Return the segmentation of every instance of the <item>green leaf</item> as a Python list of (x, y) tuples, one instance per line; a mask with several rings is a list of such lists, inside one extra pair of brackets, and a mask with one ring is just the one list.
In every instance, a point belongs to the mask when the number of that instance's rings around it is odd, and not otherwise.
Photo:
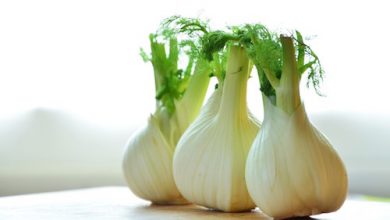
[(140, 55), (142, 58), (144, 62), (148, 62), (152, 60), (151, 59), (150, 55), (145, 52), (143, 48), (140, 48)]

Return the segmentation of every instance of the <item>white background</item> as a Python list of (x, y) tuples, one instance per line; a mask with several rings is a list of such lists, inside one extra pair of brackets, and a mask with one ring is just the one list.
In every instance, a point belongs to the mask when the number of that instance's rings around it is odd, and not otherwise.
[[(175, 14), (207, 18), (215, 28), (248, 22), (260, 22), (277, 30), (288, 31), (297, 29), (307, 36), (315, 36), (309, 43), (321, 59), (326, 75), (322, 90), (326, 97), (320, 97), (303, 86), (303, 98), (308, 111), (315, 124), (336, 143), (349, 171), (352, 191), (382, 195), (390, 195), (388, 187), (390, 183), (390, 141), (388, 135), (390, 131), (390, 115), (389, 88), (390, 73), (388, 69), (390, 47), (388, 22), (390, 18), (386, 1), (245, 1), (212, 1), (208, 0), (190, 1), (169, 0), (165, 1), (89, 1), (85, 0), (51, 1), (0, 1), (0, 184), (0, 195), (5, 194), (105, 184), (123, 184), (120, 168), (121, 152), (127, 138), (134, 129), (140, 126), (154, 109), (154, 90), (151, 65), (143, 63), (139, 55), (139, 47), (148, 48), (148, 34), (154, 31), (162, 19)], [(258, 117), (262, 117), (261, 103), (256, 75), (249, 82), (248, 102), (252, 110)]]

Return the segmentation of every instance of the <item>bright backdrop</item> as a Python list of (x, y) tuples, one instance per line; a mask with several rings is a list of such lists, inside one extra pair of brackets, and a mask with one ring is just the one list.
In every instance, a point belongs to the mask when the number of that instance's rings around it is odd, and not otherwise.
[[(381, 195), (390, 195), (390, 152), (390, 115), (389, 88), (390, 73), (387, 67), (389, 57), (390, 45), (387, 41), (389, 34), (388, 22), (390, 18), (387, 1), (372, 0), (354, 1), (262, 1), (256, 0), (226, 1), (212, 1), (208, 0), (186, 1), (173, 0), (157, 1), (148, 0), (138, 1), (101, 0), (33, 1), (0, 1), (0, 195), (7, 194), (107, 184), (123, 184), (120, 167), (122, 148), (131, 132), (142, 124), (154, 108), (153, 74), (151, 66), (142, 62), (138, 52), (140, 47), (148, 47), (148, 34), (154, 31), (162, 19), (175, 14), (208, 18), (214, 27), (249, 22), (261, 22), (277, 30), (289, 31), (297, 29), (307, 36), (312, 36), (310, 44), (319, 56), (326, 71), (326, 75), (322, 90), (326, 97), (320, 97), (303, 86), (303, 96), (307, 110), (314, 123), (333, 141), (346, 163), (349, 171), (351, 191)], [(257, 80), (255, 75), (249, 82), (248, 102), (253, 112), (261, 119), (262, 112)]]

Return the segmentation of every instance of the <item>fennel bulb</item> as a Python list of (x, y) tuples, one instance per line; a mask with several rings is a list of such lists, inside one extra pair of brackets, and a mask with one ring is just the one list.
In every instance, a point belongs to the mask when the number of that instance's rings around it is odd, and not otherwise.
[[(346, 198), (348, 183), (346, 170), (342, 161), (326, 137), (319, 132), (309, 121), (303, 104), (300, 99), (299, 86), (301, 75), (305, 70), (310, 69), (309, 78), (315, 86), (322, 71), (320, 66), (312, 66), (319, 64), (317, 56), (303, 42), (301, 35), (297, 31), (296, 42), (290, 37), (282, 36), (274, 38), (258, 38), (258, 44), (247, 50), (252, 49), (252, 58), (258, 71), (261, 85), (269, 84), (268, 90), (263, 87), (264, 119), (261, 130), (255, 139), (249, 153), (246, 165), (246, 181), (251, 198), (264, 213), (275, 218), (285, 218), (297, 216), (305, 216), (334, 211), (340, 208)], [(312, 55), (312, 60), (305, 64), (304, 59), (307, 54)], [(295, 55), (295, 43), (297, 48), (298, 56)]]
[[(151, 51), (151, 58), (143, 52), (143, 56), (146, 61), (151, 61), (154, 70), (156, 91), (156, 112), (149, 117), (147, 125), (134, 133), (127, 143), (123, 161), (123, 169), (124, 175), (129, 187), (133, 193), (139, 197), (157, 204), (183, 204), (188, 203), (181, 195), (177, 188), (173, 178), (172, 167), (173, 152), (179, 139), (184, 131), (199, 113), (208, 87), (210, 70), (208, 62), (197, 56), (191, 51), (187, 54), (189, 58), (188, 65), (185, 70), (178, 69), (178, 62), (184, 46), (177, 40), (175, 36), (169, 35), (165, 43), (161, 43), (156, 39), (161, 36), (154, 35), (150, 35)], [(169, 41), (169, 54), (166, 53), (166, 45)], [(196, 63), (194, 70), (191, 66)]]
[(246, 178), (248, 189), (253, 200), (266, 214), (275, 218), (285, 218), (295, 216), (307, 216), (337, 210), (345, 200), (347, 189), (347, 180), (346, 171), (342, 162), (328, 140), (311, 124), (307, 117), (303, 103), (290, 115), (276, 107), (265, 97), (265, 115), (261, 130), (255, 139), (247, 159)]
[(144, 199), (149, 200), (156, 204), (176, 204), (187, 203), (182, 197), (175, 185), (172, 174), (172, 158), (174, 150), (174, 145), (170, 144), (164, 136), (160, 129), (158, 118), (152, 115), (148, 119), (147, 126), (135, 132), (129, 140), (123, 162), (124, 173), (129, 187), (136, 195)]
[(255, 205), (250, 198), (246, 187), (244, 175), (246, 158), (251, 144), (259, 129), (259, 124), (255, 118), (248, 113), (246, 98), (247, 82), (250, 71), (249, 60), (243, 48), (236, 46), (231, 46), (228, 56), (226, 74), (222, 87), (218, 88), (203, 109), (200, 115), (184, 133), (180, 140), (174, 153), (173, 168), (174, 179), (179, 190), (188, 201), (213, 209), (229, 212), (237, 212), (253, 209)]

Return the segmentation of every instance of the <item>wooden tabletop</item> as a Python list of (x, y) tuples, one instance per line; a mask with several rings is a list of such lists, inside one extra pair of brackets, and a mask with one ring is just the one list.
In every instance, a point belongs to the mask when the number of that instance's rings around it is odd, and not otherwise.
[[(247, 213), (238, 213), (234, 214), (211, 211), (194, 205), (178, 206), (153, 206), (148, 202), (135, 197), (126, 187), (106, 187), (102, 188), (97, 188), (36, 194), (6, 197), (0, 197), (0, 220), (27, 219), (52, 220), (75, 220), (82, 219), (91, 220), (100, 219), (121, 220), (138, 219), (142, 220), (149, 219), (256, 219), (271, 219), (261, 214), (258, 210)], [(390, 203), (369, 201), (362, 200), (361, 197), (352, 197), (348, 199), (340, 210), (334, 213), (313, 216), (314, 219), (321, 220), (390, 220)]]

